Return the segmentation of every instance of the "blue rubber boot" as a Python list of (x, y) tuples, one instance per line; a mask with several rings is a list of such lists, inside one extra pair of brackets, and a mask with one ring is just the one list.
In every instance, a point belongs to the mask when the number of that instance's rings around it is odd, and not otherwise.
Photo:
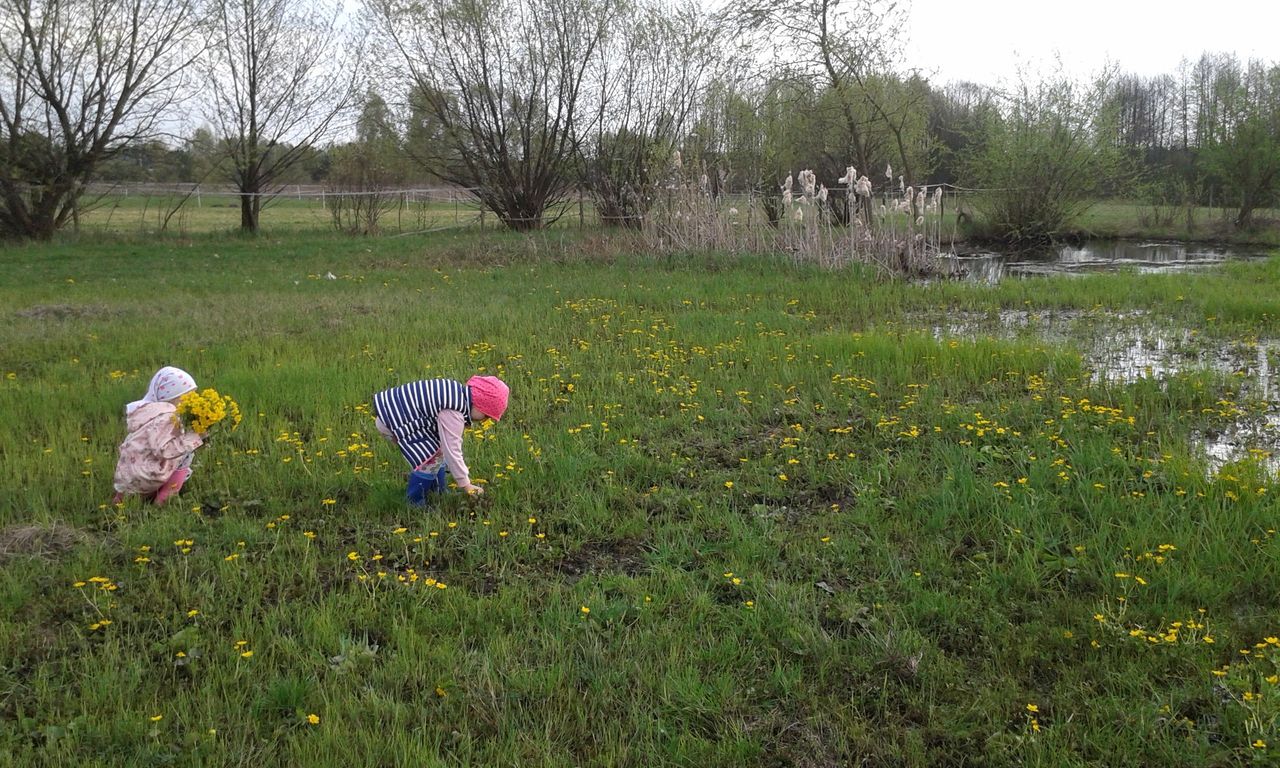
[(406, 492), (406, 497), (409, 503), (416, 506), (425, 505), (430, 495), (445, 492), (447, 488), (445, 473), (445, 468), (441, 468), (438, 472), (423, 472), (415, 470), (410, 472)]

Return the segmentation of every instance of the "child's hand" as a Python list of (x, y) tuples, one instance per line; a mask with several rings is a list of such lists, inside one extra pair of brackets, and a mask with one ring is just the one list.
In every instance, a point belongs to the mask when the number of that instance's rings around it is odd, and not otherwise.
[(475, 485), (467, 485), (464, 489), (468, 495), (472, 496), (476, 496), (483, 495), (484, 491), (482, 487)]

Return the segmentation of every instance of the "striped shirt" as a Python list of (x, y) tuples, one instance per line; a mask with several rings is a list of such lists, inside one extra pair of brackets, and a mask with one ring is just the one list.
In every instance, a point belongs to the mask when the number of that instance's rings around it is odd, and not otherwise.
[(440, 437), (438, 414), (443, 410), (453, 410), (463, 414), (466, 424), (470, 424), (471, 403), (470, 390), (466, 385), (451, 379), (432, 379), (412, 382), (385, 390), (374, 395), (373, 402), (375, 413), (395, 436), (402, 455), (415, 468), (434, 456), (440, 448)]

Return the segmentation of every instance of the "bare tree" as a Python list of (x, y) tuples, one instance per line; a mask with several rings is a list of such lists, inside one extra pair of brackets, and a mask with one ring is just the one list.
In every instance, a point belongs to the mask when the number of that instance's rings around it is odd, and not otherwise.
[(85, 185), (103, 161), (117, 154), (127, 143), (157, 135), (161, 122), (180, 92), (184, 67), (199, 53), (199, 11), (194, 0), (0, 0), (0, 236), (47, 239), (76, 216)]
[(263, 203), (278, 191), (272, 187), (279, 177), (329, 135), (357, 92), (356, 51), (339, 37), (340, 2), (325, 0), (301, 3), (296, 0), (215, 0), (216, 33), (204, 65), (210, 85), (207, 117), (217, 129), (219, 145), (229, 162), (231, 180), (241, 194), (241, 230), (256, 233)]
[(481, 202), (513, 230), (538, 230), (548, 224), (548, 212), (574, 187), (575, 123), (583, 119), (584, 85), (616, 11), (618, 0), (369, 0), (374, 18), (406, 75), (412, 80), (416, 108), (431, 117), (432, 132), (440, 138), (430, 146), (410, 146), (410, 150), (447, 181), (475, 190)]
[(682, 135), (718, 61), (718, 44), (722, 33), (715, 21), (694, 3), (655, 3), (627, 6), (613, 28), (618, 31), (601, 47), (600, 66), (596, 68), (591, 96), (599, 105), (590, 112), (596, 120), (581, 126), (579, 143), (584, 182), (594, 195), (598, 212), (605, 224), (639, 228), (678, 138)]
[(394, 188), (408, 178), (401, 148), (401, 139), (396, 130), (391, 112), (384, 99), (373, 89), (366, 94), (357, 122), (355, 141), (329, 150), (331, 164), (328, 184), (329, 192), (325, 201), (335, 227), (341, 232), (369, 235), (377, 233), (381, 217), (394, 208), (401, 196)]

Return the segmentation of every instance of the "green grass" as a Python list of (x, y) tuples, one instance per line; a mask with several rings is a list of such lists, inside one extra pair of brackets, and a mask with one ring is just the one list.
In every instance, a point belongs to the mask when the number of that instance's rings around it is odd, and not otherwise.
[[(1147, 309), (1154, 320), (1231, 340), (1280, 335), (1280, 258), (1197, 275), (1111, 275), (984, 285), (878, 283), (866, 275), (707, 255), (657, 261), (608, 252), (595, 240), (486, 234), (376, 240), (316, 236), (85, 241), (0, 250), (0, 765), (1109, 765), (1229, 765), (1273, 759), (1280, 746), (1277, 617), (1280, 554), (1273, 483), (1247, 462), (1208, 477), (1189, 434), (1266, 406), (1239, 395), (1237, 378), (1197, 372), (1122, 386), (1094, 384), (1076, 349), (1032, 339), (933, 339), (928, 319), (1010, 309)], [(454, 495), (423, 511), (403, 505), (403, 460), (372, 428), (366, 407), (374, 390), (415, 377), (502, 374), (513, 390), (504, 421), (466, 439), (467, 461), (490, 490), (477, 504)], [(141, 395), (154, 368), (173, 363), (240, 401), (246, 421), (202, 448), (184, 496), (162, 508), (107, 505), (124, 403)]]
[(1273, 209), (1257, 210), (1254, 216), (1259, 225), (1252, 231), (1237, 231), (1232, 223), (1238, 210), (1233, 208), (1198, 206), (1193, 208), (1191, 227), (1187, 225), (1186, 210), (1165, 206), (1158, 212), (1162, 216), (1172, 216), (1166, 220), (1157, 215), (1157, 209), (1149, 204), (1120, 200), (1103, 200), (1092, 206), (1074, 226), (1081, 236), (1116, 238), (1142, 238), (1199, 241), (1219, 241), (1246, 244), (1280, 245), (1280, 211)]
[[(230, 196), (207, 195), (200, 198), (171, 195), (135, 193), (131, 195), (107, 195), (95, 200), (80, 221), (81, 230), (88, 235), (133, 236), (162, 233), (184, 237), (235, 232), (241, 223), (238, 199)], [(1256, 217), (1264, 223), (1252, 232), (1235, 232), (1229, 224), (1233, 209), (1198, 207), (1194, 214), (1194, 228), (1187, 228), (1184, 214), (1171, 223), (1143, 220), (1153, 214), (1151, 206), (1120, 200), (1103, 200), (1091, 207), (1074, 227), (1080, 237), (1125, 238), (1150, 238), (1235, 242), (1241, 244), (1280, 245), (1280, 230), (1264, 222), (1280, 221), (1280, 211), (1259, 210)], [(409, 203), (389, 209), (380, 220), (381, 233), (390, 235), (450, 228), (494, 228), (498, 222), (491, 212), (482, 214), (477, 202), (460, 199), (456, 202)], [(313, 236), (333, 229), (332, 217), (321, 198), (290, 196), (287, 192), (269, 202), (260, 216), (263, 229), (269, 233)], [(559, 229), (596, 228), (600, 223), (591, 201), (570, 201), (552, 227)], [(962, 235), (956, 224), (956, 199), (949, 198), (941, 226), (941, 239), (948, 244)], [(724, 195), (723, 207), (736, 206), (744, 210), (753, 204), (746, 196)], [(901, 215), (894, 215), (901, 225), (905, 220)], [(963, 205), (972, 212), (972, 201)], [(756, 218), (765, 215), (757, 209)]]
[[(133, 236), (161, 233), (184, 236), (230, 233), (240, 229), (240, 199), (229, 195), (205, 195), (199, 198), (175, 194), (134, 193), (130, 195), (106, 195), (94, 200), (79, 222), (82, 232), (92, 235)], [(433, 229), (456, 228), (494, 228), (498, 219), (490, 212), (482, 213), (478, 204), (461, 194), (456, 202), (445, 200), (392, 204), (379, 218), (381, 234), (415, 233)], [(264, 231), (289, 234), (306, 233), (313, 235), (335, 229), (325, 198), (292, 196), (286, 192), (266, 203), (259, 221)], [(578, 226), (580, 221), (578, 206), (574, 202), (566, 208), (555, 227)], [(599, 223), (590, 203), (583, 206), (581, 222), (593, 226)]]

